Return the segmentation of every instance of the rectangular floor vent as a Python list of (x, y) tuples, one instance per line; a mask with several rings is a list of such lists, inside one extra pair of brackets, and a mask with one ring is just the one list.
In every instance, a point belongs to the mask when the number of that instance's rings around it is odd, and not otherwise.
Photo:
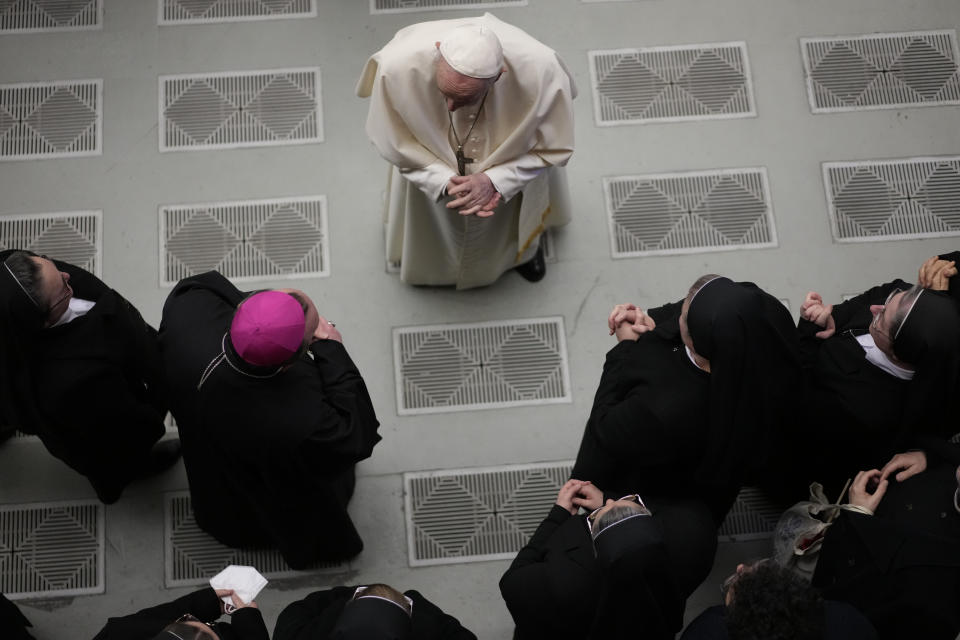
[(511, 320), (466, 324), (407, 327), (395, 328), (393, 334), (398, 415), (406, 415), (572, 402), (563, 319), (558, 317)]
[(370, 15), (423, 11), (444, 10), (486, 9), (517, 6), (524, 6), (528, 4), (527, 0), (370, 0)]
[(102, 247), (102, 211), (67, 212), (0, 216), (0, 250), (11, 249), (25, 249), (70, 263), (101, 277)]
[(287, 69), (159, 76), (160, 111), (159, 144), (160, 151), (219, 149), (316, 143), (323, 141), (320, 69), (316, 68)]
[(199, 0), (159, 0), (159, 25), (196, 24), (313, 17), (317, 15), (316, 0)]
[(725, 519), (718, 533), (718, 539), (722, 542), (733, 542), (768, 538), (772, 536), (783, 509), (770, 501), (757, 489), (752, 487), (744, 487), (739, 493), (735, 502)]
[(766, 171), (763, 167), (737, 169), (604, 178), (604, 185), (613, 258), (775, 247), (777, 243)]
[(165, 528), (164, 545), (165, 567), (165, 586), (169, 588), (204, 584), (229, 564), (253, 566), (266, 577), (272, 579), (301, 576), (312, 573), (346, 571), (349, 567), (348, 562), (332, 563), (320, 563), (305, 571), (291, 570), (278, 551), (265, 549), (257, 550), (233, 549), (221, 544), (197, 526), (192, 510), (189, 491), (170, 492), (165, 495)]
[(853, 37), (802, 38), (801, 45), (810, 103), (813, 113), (822, 113), (920, 106), (960, 105), (960, 54), (955, 30), (938, 31), (875, 34)]
[(756, 116), (746, 42), (589, 51), (596, 123), (599, 126), (737, 118)]
[(329, 276), (329, 252), (325, 195), (303, 197), (187, 205), (163, 206), (159, 209), (161, 272), (161, 286), (175, 285), (180, 279), (214, 269), (235, 281)]
[(102, 80), (94, 79), (0, 85), (0, 160), (17, 160), (101, 155), (102, 105)]
[(410, 567), (512, 558), (527, 542), (555, 502), (558, 490), (569, 477), (572, 467), (570, 462), (551, 463), (409, 473), (404, 474), (405, 512)]
[(100, 29), (102, 25), (103, 4), (101, 0), (9, 0), (0, 4), (0, 35), (45, 32)]
[(839, 242), (854, 242), (954, 236), (960, 235), (960, 155), (883, 161), (839, 162), (823, 163), (823, 175), (834, 238)]
[(104, 507), (96, 500), (6, 505), (0, 505), (0, 591), (10, 599), (39, 599), (104, 593)]

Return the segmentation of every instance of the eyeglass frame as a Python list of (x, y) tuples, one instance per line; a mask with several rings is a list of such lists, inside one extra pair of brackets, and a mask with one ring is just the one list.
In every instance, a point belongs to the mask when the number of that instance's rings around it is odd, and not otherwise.
[(894, 296), (905, 291), (904, 289), (898, 288), (894, 288), (888, 295), (884, 302), (881, 306), (881, 310), (876, 313), (873, 317), (871, 324), (877, 331), (891, 339), (894, 339), (899, 331), (899, 326), (893, 336), (888, 332), (880, 328), (880, 318), (884, 316), (886, 308)]
[[(626, 500), (630, 500), (641, 507), (642, 511), (637, 514), (640, 515), (652, 515), (649, 509), (645, 504), (639, 494), (629, 494), (617, 499), (615, 502)], [(589, 533), (593, 536), (593, 525), (597, 513), (607, 505), (603, 504), (589, 513), (586, 518)]]
[[(64, 289), (68, 291), (66, 295), (62, 295), (54, 302), (47, 307), (46, 314), (48, 315), (59, 305), (73, 295), (73, 290), (69, 285), (62, 272), (60, 276)], [(55, 260), (44, 254), (39, 254), (38, 257), (48, 260), (56, 266)]]
[[(221, 637), (214, 628), (213, 623), (206, 622), (187, 612), (174, 621), (174, 624), (185, 622), (197, 622), (203, 624), (213, 635), (216, 640), (222, 640)], [(177, 636), (169, 631), (165, 630), (173, 635)]]

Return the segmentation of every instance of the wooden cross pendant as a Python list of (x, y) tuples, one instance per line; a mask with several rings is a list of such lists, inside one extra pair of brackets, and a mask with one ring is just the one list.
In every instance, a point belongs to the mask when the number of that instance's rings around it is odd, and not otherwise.
[(475, 162), (473, 158), (466, 157), (463, 152), (462, 146), (458, 146), (456, 153), (457, 164), (458, 168), (458, 172), (460, 176), (465, 176), (466, 164)]

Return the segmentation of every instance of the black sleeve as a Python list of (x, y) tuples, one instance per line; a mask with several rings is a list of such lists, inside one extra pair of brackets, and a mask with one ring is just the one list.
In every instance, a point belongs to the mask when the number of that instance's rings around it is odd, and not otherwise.
[(250, 607), (244, 607), (234, 612), (231, 616), (230, 626), (238, 640), (271, 640), (265, 625), (261, 612), (258, 608)]
[(106, 626), (95, 636), (94, 640), (127, 640), (140, 637), (148, 638), (161, 632), (163, 628), (185, 614), (190, 614), (205, 622), (214, 621), (221, 616), (220, 600), (212, 588), (208, 587), (167, 603), (144, 609), (123, 617), (110, 618)]
[(323, 386), (324, 401), (317, 408), (316, 427), (304, 444), (303, 454), (310, 464), (322, 465), (329, 469), (346, 468), (370, 456), (376, 443), (381, 439), (377, 432), (379, 425), (365, 382), (341, 343), (331, 340), (318, 340), (310, 346), (316, 368), (319, 372)]
[(411, 638), (427, 638), (431, 640), (476, 640), (476, 635), (464, 628), (457, 619), (443, 611), (416, 591), (411, 590), (404, 593), (413, 601), (412, 627)]
[(540, 524), (528, 543), (520, 550), (502, 579), (500, 584), (502, 589), (504, 582), (513, 571), (542, 561), (546, 551), (546, 544), (558, 527), (573, 516), (564, 508), (555, 504), (551, 509), (546, 519)]
[[(355, 587), (341, 586), (331, 589), (314, 592), (303, 599), (289, 604), (278, 616), (273, 635), (273, 640), (311, 640), (315, 638), (324, 637), (321, 617), (329, 608), (337, 603), (345, 603), (353, 594)], [(330, 612), (331, 619), (335, 619), (334, 612)]]
[(705, 610), (690, 623), (681, 635), (680, 640), (726, 640), (729, 636), (726, 624), (725, 609), (723, 605), (716, 605)]

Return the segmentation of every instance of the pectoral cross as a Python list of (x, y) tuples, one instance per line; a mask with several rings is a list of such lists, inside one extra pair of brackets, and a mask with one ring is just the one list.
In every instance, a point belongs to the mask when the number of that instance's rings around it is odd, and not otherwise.
[(473, 163), (475, 159), (464, 156), (462, 145), (457, 146), (456, 157), (458, 169), (459, 176), (466, 176), (466, 164)]

